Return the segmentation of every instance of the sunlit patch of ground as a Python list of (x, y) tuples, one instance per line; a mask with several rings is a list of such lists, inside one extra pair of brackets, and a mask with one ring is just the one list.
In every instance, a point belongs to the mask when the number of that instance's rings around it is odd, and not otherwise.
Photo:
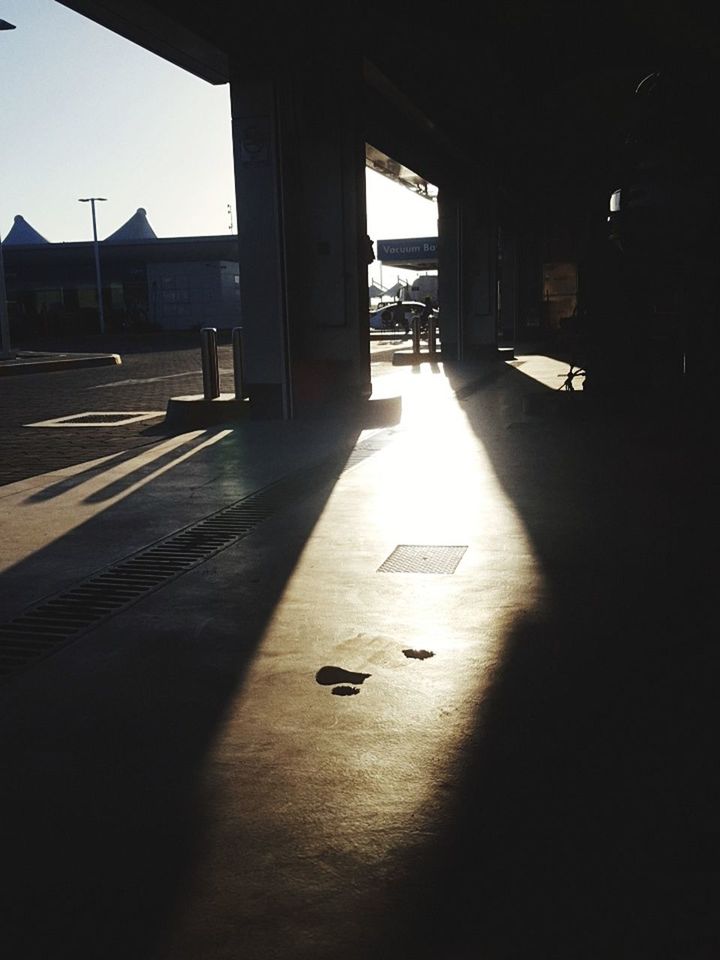
[[(568, 362), (541, 355), (516, 355), (515, 359), (506, 363), (525, 375), (554, 390), (558, 390), (564, 387), (571, 367)], [(574, 376), (571, 381), (573, 390), (583, 390), (584, 376)], [(572, 370), (578, 370), (575, 366)]]

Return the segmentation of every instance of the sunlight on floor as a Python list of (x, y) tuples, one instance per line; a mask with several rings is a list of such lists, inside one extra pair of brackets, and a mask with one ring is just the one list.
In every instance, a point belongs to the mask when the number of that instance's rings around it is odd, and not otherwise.
[[(562, 388), (567, 378), (570, 367), (568, 362), (541, 355), (516, 355), (516, 359), (506, 362), (511, 366), (540, 383), (554, 390), (558, 390)], [(579, 375), (572, 378), (572, 389), (580, 392), (583, 388), (584, 376)], [(578, 370), (575, 366), (572, 370)]]
[(225, 430), (211, 432), (199, 430), (170, 438), (151, 447), (140, 448), (135, 455), (119, 462), (116, 455), (5, 486), (2, 499), (6, 518), (4, 524), (4, 549), (0, 570), (6, 570), (89, 521), (93, 517), (132, 495), (164, 474), (221, 440), (232, 431)]
[(378, 478), (368, 491), (368, 524), (389, 539), (399, 542), (462, 544), (475, 530), (482, 538), (483, 549), (501, 549), (503, 545), (523, 543), (528, 554), (531, 548), (515, 508), (499, 482), (482, 441), (475, 434), (445, 375), (433, 372), (429, 367), (421, 367), (419, 373), (409, 373), (402, 388), (403, 406), (400, 436), (390, 450), (373, 459)]
[[(240, 762), (232, 743), (284, 744), (292, 764), (271, 764), (272, 749), (253, 747), (253, 761), (261, 766), (273, 795), (287, 798), (283, 806), (273, 806), (273, 829), (283, 833), (296, 822), (312, 823), (321, 846), (330, 836), (359, 860), (372, 860), (412, 841), (412, 829), (421, 832), (442, 807), (444, 796), (439, 784), (454, 775), (475, 722), (475, 712), (517, 618), (533, 610), (543, 589), (543, 577), (523, 524), (441, 367), (386, 369), (385, 395), (402, 394), (402, 419), (389, 443), (339, 477), (312, 529), (268, 625), (216, 745), (213, 773)], [(468, 546), (454, 575), (379, 572), (378, 568), (398, 544)], [(353, 697), (338, 699), (314, 681), (316, 671), (326, 664), (370, 675)], [(370, 820), (376, 843), (355, 849), (352, 838), (353, 825), (362, 823), (365, 838)], [(402, 652), (406, 647), (433, 652), (426, 661), (409, 660)], [(295, 772), (310, 767), (315, 771), (312, 789)], [(288, 687), (304, 676), (296, 692)]]

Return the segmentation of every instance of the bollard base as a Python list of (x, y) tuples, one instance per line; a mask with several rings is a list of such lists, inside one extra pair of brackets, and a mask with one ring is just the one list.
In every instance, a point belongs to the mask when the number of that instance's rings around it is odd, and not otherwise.
[(202, 395), (192, 395), (175, 397), (168, 399), (165, 422), (168, 426), (178, 429), (195, 429), (209, 427), (245, 419), (250, 416), (250, 402), (249, 398), (239, 399), (232, 394), (221, 394), (218, 398), (207, 399)]
[(442, 360), (440, 352), (431, 353), (423, 350), (416, 352), (409, 350), (401, 350), (393, 352), (392, 361), (392, 365), (413, 365), (430, 362), (438, 362)]

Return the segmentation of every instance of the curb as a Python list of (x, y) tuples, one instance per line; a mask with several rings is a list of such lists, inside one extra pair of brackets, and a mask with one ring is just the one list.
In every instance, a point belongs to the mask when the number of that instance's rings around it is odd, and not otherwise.
[(62, 370), (74, 367), (90, 367), (123, 364), (120, 354), (107, 354), (105, 355), (88, 355), (66, 356), (49, 359), (10, 361), (0, 361), (0, 376), (8, 376)]
[(168, 400), (165, 419), (165, 424), (174, 429), (203, 429), (248, 418), (250, 414), (250, 402), (248, 398), (240, 399), (231, 394), (222, 394), (212, 399), (205, 398), (204, 395), (190, 395), (173, 397)]

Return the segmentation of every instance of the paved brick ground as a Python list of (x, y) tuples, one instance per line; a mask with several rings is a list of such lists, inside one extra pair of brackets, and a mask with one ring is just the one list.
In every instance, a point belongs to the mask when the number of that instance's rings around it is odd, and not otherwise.
[[(0, 377), (0, 416), (2, 424), (2, 455), (0, 459), (0, 486), (5, 484), (155, 442), (169, 432), (163, 422), (168, 399), (178, 395), (202, 393), (202, 376), (198, 333), (172, 335), (166, 334), (132, 338), (108, 337), (67, 342), (47, 341), (13, 345), (35, 350), (119, 353), (123, 364), (98, 368), (60, 369), (51, 372)], [(43, 420), (88, 412), (147, 411), (161, 411), (158, 418), (114, 427), (29, 427), (25, 425)], [(232, 353), (228, 335), (220, 332), (219, 363), (221, 371), (221, 391), (233, 391)]]

